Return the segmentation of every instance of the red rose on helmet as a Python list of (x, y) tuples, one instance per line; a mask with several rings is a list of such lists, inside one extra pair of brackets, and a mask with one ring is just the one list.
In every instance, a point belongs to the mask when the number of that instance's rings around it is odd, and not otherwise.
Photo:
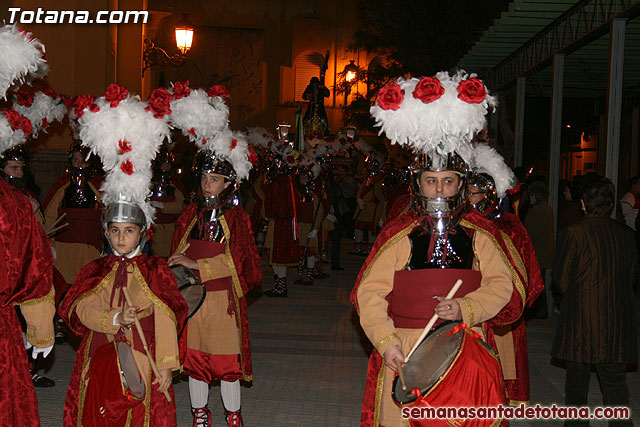
[(188, 80), (185, 82), (176, 82), (173, 87), (172, 90), (174, 98), (175, 99), (179, 99), (186, 96), (189, 96), (191, 90), (189, 87), (189, 82)]
[(11, 128), (13, 131), (17, 130), (21, 128), (21, 117), (19, 113), (14, 110), (4, 110), (3, 112), (10, 124)]
[(133, 166), (131, 162), (127, 158), (126, 162), (122, 162), (120, 168), (122, 171), (128, 175), (131, 175), (133, 172)]
[(57, 95), (56, 91), (51, 88), (44, 88), (42, 91), (44, 94), (54, 99), (58, 98), (58, 93)]
[(45, 129), (49, 126), (49, 122), (48, 121), (45, 116), (45, 118), (42, 119), (41, 123), (41, 127)]
[(248, 161), (254, 165), (255, 165), (258, 160), (258, 156), (257, 155), (251, 146), (249, 146), (249, 150)]
[(21, 116), (21, 122), (20, 126), (23, 131), (26, 135), (30, 135), (32, 132), (32, 124), (30, 120), (25, 117)]
[(207, 92), (207, 95), (210, 97), (220, 96), (225, 97), (230, 97), (230, 94), (227, 89), (224, 85), (212, 85)]
[(33, 95), (25, 91), (19, 91), (17, 95), (17, 104), (26, 107), (31, 107), (31, 106), (33, 102)]
[(75, 100), (75, 107), (74, 112), (78, 118), (82, 117), (85, 108), (89, 107), (91, 111), (93, 111), (92, 107), (96, 104), (94, 104), (95, 98), (91, 95), (79, 95)]
[(119, 143), (119, 148), (120, 154), (124, 154), (132, 150), (132, 148), (128, 141), (124, 140), (119, 140), (118, 145)]
[(161, 87), (153, 90), (148, 100), (148, 105), (145, 110), (153, 112), (155, 118), (163, 118), (167, 114), (171, 114), (170, 103), (173, 98), (166, 88)]
[(439, 79), (430, 77), (423, 77), (418, 83), (415, 88), (413, 92), (413, 97), (420, 100), (424, 103), (430, 103), (440, 98), (444, 94), (445, 90), (441, 83)]
[(378, 92), (376, 98), (376, 104), (384, 110), (398, 110), (404, 98), (404, 90), (396, 83), (392, 83), (394, 84), (387, 85), (381, 88)]
[(471, 79), (464, 80), (460, 82), (457, 88), (458, 94), (458, 98), (468, 103), (475, 103), (475, 104), (483, 102), (487, 94), (483, 82), (476, 78), (469, 78)]
[(128, 90), (124, 86), (112, 83), (108, 88), (105, 94), (105, 100), (110, 103), (110, 108), (116, 108), (122, 100), (126, 99), (128, 94)]
[(237, 145), (237, 141), (238, 142), (235, 138), (233, 140), (232, 138), (231, 145), (231, 150), (235, 149)]

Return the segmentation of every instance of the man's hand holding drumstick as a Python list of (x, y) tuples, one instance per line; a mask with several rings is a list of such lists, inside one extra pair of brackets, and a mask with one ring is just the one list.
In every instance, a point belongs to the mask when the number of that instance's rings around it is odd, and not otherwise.
[(179, 247), (175, 254), (171, 255), (168, 260), (168, 265), (171, 266), (177, 264), (182, 265), (190, 269), (194, 270), (198, 270), (198, 266), (197, 261), (191, 259), (184, 255), (191, 244), (187, 243), (186, 245)]
[(439, 296), (437, 298), (439, 302), (435, 308), (435, 313), (441, 318), (447, 320), (460, 320), (462, 319), (460, 307), (458, 303), (455, 299), (448, 299)]

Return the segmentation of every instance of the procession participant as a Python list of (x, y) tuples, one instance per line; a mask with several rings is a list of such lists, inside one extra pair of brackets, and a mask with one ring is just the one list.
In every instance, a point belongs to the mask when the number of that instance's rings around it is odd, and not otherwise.
[(268, 263), (273, 267), (275, 284), (272, 289), (265, 291), (264, 295), (268, 297), (286, 297), (288, 292), (286, 281), (287, 268), (291, 266), (297, 266), (300, 260), (300, 233), (296, 208), (294, 183), (292, 174), (296, 166), (296, 158), (300, 153), (296, 152), (285, 142), (280, 141), (272, 147), (274, 151), (274, 177), (270, 183), (265, 186), (265, 199), (266, 205), (265, 214), (269, 221), (264, 247), (268, 249)]
[(100, 222), (100, 205), (101, 197), (99, 189), (103, 178), (90, 165), (88, 149), (82, 147), (79, 142), (74, 142), (68, 153), (69, 167), (67, 172), (55, 181), (48, 192), (43, 205), (44, 216), (46, 224), (54, 224), (61, 215), (65, 215), (64, 221), (68, 226), (53, 236), (52, 243), (56, 253), (56, 267), (62, 275), (68, 284), (72, 284), (79, 269), (91, 261), (99, 257), (102, 250), (102, 236)]
[(155, 223), (153, 227), (153, 235), (149, 242), (149, 249), (151, 254), (166, 257), (171, 256), (171, 245), (176, 221), (184, 206), (185, 196), (185, 191), (181, 183), (177, 180), (172, 168), (174, 157), (173, 153), (164, 145), (155, 160), (154, 175), (152, 179), (152, 186), (151, 205), (156, 208), (156, 216)]
[[(532, 243), (526, 230), (516, 215), (502, 210), (500, 206), (500, 200), (505, 197), (513, 182), (511, 172), (500, 155), (491, 147), (480, 145), (474, 151), (474, 171), (470, 178), (467, 195), (472, 206), (478, 214), (494, 223), (500, 231), (506, 233), (514, 245), (519, 256), (518, 262), (523, 262), (527, 277), (526, 304), (529, 307), (542, 291), (544, 286)], [(503, 375), (507, 391), (508, 403), (513, 406), (518, 406), (522, 403), (529, 404), (530, 398), (528, 357), (526, 331), (521, 305), (512, 306), (514, 316), (507, 322), (500, 323), (489, 321), (495, 338), (490, 344), (496, 347), (501, 358)], [(501, 356), (514, 353), (514, 358)], [(515, 363), (507, 364), (512, 359)]]
[[(375, 348), (370, 358), (361, 421), (362, 426), (401, 426), (405, 421), (390, 395), (394, 372), (416, 342), (422, 330), (435, 312), (443, 320), (462, 321), (457, 330), (472, 329), (471, 337), (478, 336), (487, 341), (492, 333), (487, 327), (487, 321), (510, 316), (503, 308), (523, 298), (520, 292), (523, 278), (518, 265), (511, 263), (501, 234), (489, 221), (474, 217), (461, 218), (467, 205), (464, 197), (468, 169), (472, 156), (471, 138), (484, 123), (487, 110), (495, 105), (495, 99), (487, 94), (482, 82), (461, 72), (451, 77), (445, 71), (434, 78), (402, 79), (381, 89), (371, 110), (377, 122), (393, 143), (407, 144), (418, 153), (412, 167), (412, 210), (385, 224), (357, 279), (351, 298), (359, 313), (361, 326)], [(432, 406), (454, 406), (463, 402), (470, 406), (505, 403), (505, 396), (500, 364), (489, 350), (481, 346), (471, 358), (482, 358), (486, 363), (481, 370), (467, 373), (481, 375), (487, 388), (480, 390), (464, 390), (464, 394), (448, 391), (432, 391), (423, 401)], [(458, 278), (463, 278), (463, 287), (453, 299), (443, 297)], [(453, 420), (458, 425), (465, 425), (465, 420)]]
[(312, 168), (310, 163), (306, 165), (300, 165), (295, 174), (297, 179), (295, 204), (298, 217), (299, 238), (298, 242), (301, 258), (298, 267), (298, 278), (294, 283), (312, 287), (320, 256), (322, 239), (322, 223), (328, 210), (326, 198), (322, 198), (324, 191), (322, 187), (318, 187), (316, 179), (319, 172), (320, 166), (316, 165)]
[[(169, 263), (181, 265), (195, 271), (207, 291), (202, 305), (188, 322), (186, 332), (186, 351), (183, 366), (184, 371), (189, 377), (189, 391), (195, 426), (212, 426), (212, 416), (208, 407), (210, 383), (218, 380), (228, 426), (244, 426), (241, 411), (241, 393), (240, 380), (252, 382), (252, 368), (246, 294), (262, 281), (262, 274), (249, 216), (239, 205), (235, 195), (239, 181), (247, 179), (256, 155), (241, 134), (233, 132), (228, 128), (228, 109), (220, 96), (211, 96), (206, 105), (197, 102), (208, 98), (204, 91), (192, 89), (189, 94), (172, 104), (172, 124), (191, 136), (200, 151), (196, 159), (195, 169), (200, 179), (200, 193), (196, 197), (197, 202), (187, 206), (177, 220)], [(197, 116), (206, 120), (202, 128), (190, 120)], [(187, 114), (199, 110), (199, 114)]]
[(354, 254), (359, 255), (365, 255), (370, 251), (370, 246), (373, 242), (375, 238), (376, 227), (378, 227), (383, 216), (385, 199), (383, 188), (384, 176), (380, 168), (380, 159), (371, 151), (365, 160), (365, 177), (356, 194), (357, 206), (353, 216), (354, 221), (356, 248)]
[[(107, 174), (101, 189), (105, 206), (101, 227), (112, 249), (112, 254), (95, 260), (82, 268), (61, 304), (60, 313), (75, 333), (83, 337), (77, 353), (65, 402), (63, 425), (68, 426), (113, 426), (136, 425), (177, 426), (175, 404), (162, 394), (173, 396), (172, 372), (180, 369), (178, 335), (186, 319), (187, 306), (179, 292), (173, 275), (163, 258), (144, 255), (141, 251), (153, 221), (153, 208), (147, 199), (150, 189), (150, 165), (169, 129), (167, 119), (159, 112), (156, 104), (143, 102), (120, 85), (111, 84), (105, 95), (80, 111), (78, 122), (83, 143), (100, 157)], [(120, 372), (127, 360), (116, 348), (121, 345), (130, 349), (135, 367), (144, 385), (144, 391), (137, 395), (129, 382), (122, 380)]]
[[(54, 292), (52, 284), (53, 258), (50, 246), (43, 229), (33, 214), (32, 203), (17, 189), (0, 178), (0, 281), (0, 314), (2, 326), (0, 338), (3, 350), (0, 359), (0, 368), (4, 374), (0, 377), (0, 410), (3, 415), (3, 424), (10, 426), (39, 426), (39, 418), (36, 392), (31, 383), (24, 351), (25, 346), (17, 313), (16, 306), (26, 321), (26, 347), (34, 347), (33, 358), (42, 353), (45, 358), (54, 346), (53, 326), (54, 304)], [(3, 59), (0, 63), (0, 98), (6, 98), (7, 90), (19, 80), (35, 78), (46, 73), (46, 62), (44, 58), (44, 45), (27, 32), (19, 32), (14, 25), (0, 26), (0, 43)], [(31, 133), (29, 121), (18, 114), (7, 109), (0, 114), (0, 154), (24, 142)]]

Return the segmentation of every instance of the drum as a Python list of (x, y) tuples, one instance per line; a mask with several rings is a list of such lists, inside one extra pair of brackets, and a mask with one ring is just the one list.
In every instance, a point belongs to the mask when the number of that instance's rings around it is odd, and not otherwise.
[(89, 369), (88, 383), (84, 400), (83, 425), (89, 425), (97, 427), (107, 427), (112, 426), (125, 417), (128, 410), (138, 405), (144, 400), (146, 392), (145, 382), (136, 364), (131, 345), (122, 337), (117, 337), (115, 341), (104, 345), (98, 348), (91, 357), (91, 363)]
[[(403, 390), (397, 374), (392, 387), (392, 398), (399, 407), (437, 408), (442, 407), (493, 407), (506, 403), (506, 398), (500, 363), (496, 353), (474, 332), (467, 328), (464, 323), (458, 321), (445, 323), (433, 330), (418, 347), (403, 369), (407, 390)], [(473, 419), (463, 420), (457, 419), (455, 425), (476, 426), (490, 426), (496, 419)], [(429, 425), (430, 426), (447, 425), (447, 419), (410, 419), (410, 425), (415, 426)]]
[(187, 319), (191, 318), (198, 310), (202, 305), (206, 296), (206, 290), (197, 276), (187, 267), (180, 265), (172, 265), (171, 269), (175, 276), (178, 285), (178, 289), (185, 300), (189, 309)]

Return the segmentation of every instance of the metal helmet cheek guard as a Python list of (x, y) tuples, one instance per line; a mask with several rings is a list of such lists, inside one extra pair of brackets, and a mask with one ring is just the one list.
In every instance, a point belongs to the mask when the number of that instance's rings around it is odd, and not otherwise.
[[(468, 206), (466, 198), (466, 184), (469, 172), (466, 164), (458, 154), (450, 153), (443, 155), (433, 152), (427, 154), (421, 153), (417, 155), (411, 167), (411, 194), (412, 206), (419, 214), (427, 217), (431, 232), (442, 235), (457, 225)], [(427, 197), (421, 194), (419, 181), (423, 172), (454, 172), (459, 178), (460, 189), (455, 195), (448, 197)]]

